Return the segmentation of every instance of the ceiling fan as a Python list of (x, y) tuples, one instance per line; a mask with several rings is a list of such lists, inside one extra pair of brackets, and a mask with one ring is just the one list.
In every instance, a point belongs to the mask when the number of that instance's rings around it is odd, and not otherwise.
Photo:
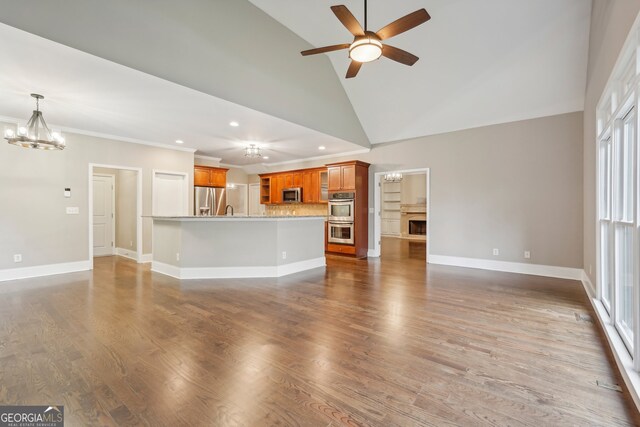
[(331, 6), (331, 9), (340, 21), (354, 36), (354, 42), (328, 46), (302, 51), (301, 55), (306, 56), (340, 50), (348, 48), (351, 61), (345, 78), (352, 78), (356, 76), (363, 63), (373, 61), (383, 56), (409, 66), (413, 65), (419, 58), (412, 54), (401, 49), (382, 43), (382, 41), (407, 31), (428, 21), (431, 17), (424, 8), (411, 13), (387, 25), (375, 33), (367, 30), (367, 0), (364, 0), (364, 29), (345, 5)]

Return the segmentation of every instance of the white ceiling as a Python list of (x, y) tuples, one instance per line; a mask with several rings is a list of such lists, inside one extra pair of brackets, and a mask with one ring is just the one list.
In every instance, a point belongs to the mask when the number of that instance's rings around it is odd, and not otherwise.
[[(50, 127), (65, 130), (76, 130), (130, 141), (166, 144), (171, 147), (178, 147), (174, 140), (184, 140), (182, 147), (198, 150), (198, 154), (221, 158), (223, 163), (237, 165), (284, 162), (304, 158), (363, 150), (360, 146), (170, 82), (65, 46), (0, 23), (0, 58), (3, 58), (0, 79), (0, 117), (24, 121), (28, 119), (34, 106), (30, 93), (41, 93), (46, 97), (40, 106)], [(245, 158), (243, 150), (251, 140), (257, 142), (269, 159), (265, 160)], [(235, 128), (228, 125), (233, 119), (241, 125)], [(325, 152), (317, 150), (320, 145), (326, 146)]]
[[(417, 55), (421, 59), (411, 68), (384, 58), (370, 64), (365, 64), (355, 79), (343, 79), (349, 63), (347, 51), (327, 53), (371, 142), (379, 143), (429, 135), (492, 124), (583, 110), (586, 79), (591, 0), (407, 0), (400, 2), (371, 0), (368, 5), (370, 30), (376, 31), (388, 23), (417, 9), (425, 7), (433, 18), (423, 25), (390, 39), (388, 43)], [(332, 4), (343, 3), (363, 23), (363, 0), (326, 0), (308, 1), (286, 0), (249, 0), (316, 47), (351, 42), (351, 36), (329, 9)]]

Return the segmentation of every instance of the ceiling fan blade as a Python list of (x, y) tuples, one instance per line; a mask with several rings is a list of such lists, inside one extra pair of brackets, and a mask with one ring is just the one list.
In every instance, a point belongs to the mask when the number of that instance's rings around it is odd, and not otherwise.
[(317, 54), (334, 51), (348, 48), (351, 44), (337, 44), (339, 45), (334, 45), (317, 48), (312, 49), (303, 51), (300, 53), (304, 56), (312, 55)]
[(405, 16), (391, 23), (384, 27), (376, 33), (381, 40), (387, 39), (407, 31), (426, 22), (431, 18), (425, 9), (420, 9)]
[(339, 20), (354, 36), (364, 36), (364, 31), (360, 24), (346, 6), (342, 5), (335, 6), (331, 6), (331, 9)]
[(398, 62), (406, 65), (411, 66), (418, 61), (418, 57), (408, 52), (398, 48), (384, 44), (382, 51), (382, 55), (388, 58)]
[(363, 63), (355, 61), (352, 60), (349, 66), (346, 76), (346, 78), (351, 78), (355, 77), (358, 73)]

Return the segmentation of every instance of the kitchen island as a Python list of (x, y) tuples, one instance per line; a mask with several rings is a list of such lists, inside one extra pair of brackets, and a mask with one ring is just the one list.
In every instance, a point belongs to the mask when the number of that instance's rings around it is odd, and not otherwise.
[(152, 271), (168, 275), (180, 279), (277, 277), (325, 266), (324, 245), (324, 216), (261, 216), (161, 217), (153, 216), (153, 246)]

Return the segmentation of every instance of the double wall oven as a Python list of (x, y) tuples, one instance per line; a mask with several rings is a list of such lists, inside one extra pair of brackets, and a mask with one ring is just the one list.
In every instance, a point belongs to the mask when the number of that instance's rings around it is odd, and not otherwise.
[(355, 193), (351, 192), (338, 192), (329, 194), (328, 211), (328, 243), (349, 244), (354, 245), (354, 221), (355, 199)]

